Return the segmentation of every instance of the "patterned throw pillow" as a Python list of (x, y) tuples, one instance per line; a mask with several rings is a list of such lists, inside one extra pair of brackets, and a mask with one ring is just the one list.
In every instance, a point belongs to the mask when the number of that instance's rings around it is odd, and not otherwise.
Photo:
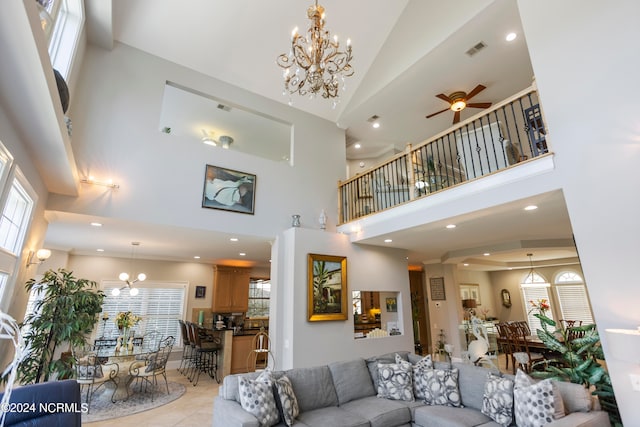
[(269, 427), (279, 423), (279, 417), (272, 389), (272, 382), (270, 372), (266, 369), (254, 380), (249, 379), (242, 376), (239, 379), (239, 389), (240, 401), (242, 408), (256, 417), (261, 427)]
[(449, 370), (433, 369), (424, 371), (426, 387), (421, 388), (424, 395), (424, 402), (428, 405), (443, 405), (455, 407), (462, 407), (460, 394), (458, 384), (458, 378), (459, 372), (457, 368)]
[(378, 397), (395, 400), (414, 401), (412, 378), (412, 369), (411, 364), (406, 361), (402, 363), (378, 363)]
[(513, 395), (514, 381), (508, 378), (505, 378), (489, 373), (485, 384), (483, 400), (481, 412), (489, 417), (499, 424), (505, 427), (510, 425), (513, 420)]
[(516, 424), (520, 427), (541, 427), (554, 421), (554, 406), (553, 386), (551, 380), (548, 379), (535, 383), (523, 372), (518, 370), (515, 380), (514, 392)]
[(425, 374), (424, 376), (425, 371), (433, 369), (433, 363), (431, 355), (427, 355), (416, 363), (413, 367), (413, 376), (414, 392), (414, 396), (416, 400), (425, 400), (424, 392), (421, 390), (427, 386), (426, 379)]
[(275, 381), (275, 384), (283, 417), (285, 423), (290, 427), (294, 424), (296, 418), (299, 414), (299, 406), (290, 381), (288, 377), (283, 376)]
[[(562, 396), (559, 387), (558, 389), (557, 381), (551, 381), (553, 394), (554, 404), (554, 411), (553, 418), (557, 420), (565, 416), (566, 413)], [(520, 370), (518, 370), (519, 375), (516, 376), (514, 384), (514, 388), (519, 386), (526, 387), (538, 382)]]

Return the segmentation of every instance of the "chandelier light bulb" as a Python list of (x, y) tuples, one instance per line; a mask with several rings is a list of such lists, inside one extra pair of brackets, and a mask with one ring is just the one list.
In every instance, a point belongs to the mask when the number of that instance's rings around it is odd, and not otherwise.
[(130, 291), (130, 296), (134, 296), (138, 295), (139, 291), (139, 289), (137, 288), (131, 288)]
[(120, 294), (120, 289), (116, 288), (113, 288), (111, 292), (112, 296), (119, 296)]
[(146, 274), (144, 273), (139, 273), (137, 277), (138, 282), (139, 281), (143, 281), (146, 280)]
[(120, 280), (125, 282), (129, 280), (129, 274), (125, 272), (123, 272), (118, 276), (119, 280)]

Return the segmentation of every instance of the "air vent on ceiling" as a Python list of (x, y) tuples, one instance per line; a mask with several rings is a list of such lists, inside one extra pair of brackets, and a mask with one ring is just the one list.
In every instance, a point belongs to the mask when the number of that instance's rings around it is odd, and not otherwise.
[(366, 122), (374, 122), (380, 118), (378, 115), (374, 115), (372, 116), (366, 120), (368, 121)]
[(219, 104), (218, 103), (217, 108), (222, 110), (225, 111), (231, 111), (231, 107), (223, 104)]
[(466, 52), (467, 55), (472, 56), (479, 52), (481, 50), (488, 46), (482, 41), (480, 41), (468, 50)]

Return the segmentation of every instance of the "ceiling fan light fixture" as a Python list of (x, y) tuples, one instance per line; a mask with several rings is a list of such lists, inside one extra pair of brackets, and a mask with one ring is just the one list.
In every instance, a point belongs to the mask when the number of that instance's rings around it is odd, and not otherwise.
[(455, 112), (463, 110), (466, 106), (466, 93), (461, 91), (460, 91), (452, 93), (449, 97), (451, 101), (451, 104), (450, 109)]
[(450, 110), (455, 111), (455, 112), (463, 110), (466, 106), (466, 102), (463, 100), (458, 100), (451, 104)]
[(216, 146), (217, 146), (216, 142), (213, 138), (209, 137), (203, 137), (202, 140), (203, 143), (207, 145)]
[(233, 138), (229, 136), (223, 135), (224, 136), (220, 136), (219, 141), (220, 142), (223, 149), (229, 149), (231, 144), (235, 141), (234, 140)]

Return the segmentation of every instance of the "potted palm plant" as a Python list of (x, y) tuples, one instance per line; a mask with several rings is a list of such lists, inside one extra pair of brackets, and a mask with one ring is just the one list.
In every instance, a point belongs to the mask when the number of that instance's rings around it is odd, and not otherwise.
[(98, 315), (101, 311), (104, 293), (97, 289), (97, 282), (73, 277), (73, 273), (64, 269), (48, 270), (40, 280), (32, 279), (28, 280), (25, 285), (27, 292), (36, 292), (37, 297), (32, 310), (21, 325), (23, 336), (26, 346), (31, 352), (23, 359), (18, 368), (18, 380), (24, 384), (48, 381), (53, 373), (59, 378), (70, 377), (74, 367), (62, 358), (56, 360), (56, 350), (65, 343), (70, 347), (79, 347), (86, 344), (86, 337), (92, 330), (98, 320)]

